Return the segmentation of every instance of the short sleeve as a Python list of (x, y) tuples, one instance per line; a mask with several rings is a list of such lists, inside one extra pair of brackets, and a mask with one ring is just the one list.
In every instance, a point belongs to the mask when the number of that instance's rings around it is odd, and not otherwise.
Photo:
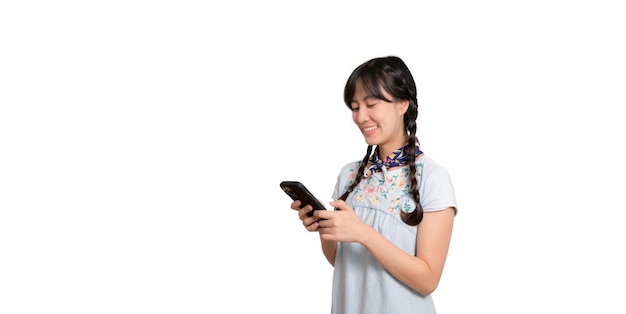
[(431, 160), (427, 164), (425, 161), (420, 182), (420, 199), (424, 212), (432, 212), (446, 209), (450, 207), (454, 208), (455, 216), (457, 212), (457, 202), (455, 192), (449, 172), (443, 167)]
[(358, 169), (361, 164), (360, 161), (355, 161), (347, 164), (342, 167), (336, 181), (332, 196), (332, 200), (337, 200), (344, 192), (348, 190), (349, 187), (352, 183), (355, 178), (356, 173)]

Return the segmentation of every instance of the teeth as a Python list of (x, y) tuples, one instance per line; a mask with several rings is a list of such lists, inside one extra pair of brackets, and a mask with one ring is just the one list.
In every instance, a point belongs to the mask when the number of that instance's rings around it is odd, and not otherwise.
[(375, 129), (379, 127), (377, 126), (372, 126), (370, 127), (364, 128), (363, 131), (367, 132)]

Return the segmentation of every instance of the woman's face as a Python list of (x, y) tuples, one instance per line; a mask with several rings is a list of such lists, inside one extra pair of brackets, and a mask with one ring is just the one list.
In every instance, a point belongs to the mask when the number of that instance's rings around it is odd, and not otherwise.
[[(381, 156), (387, 156), (397, 149), (404, 145), (408, 139), (403, 120), (403, 116), (408, 108), (408, 100), (396, 101), (389, 102), (381, 99), (375, 98), (366, 92), (360, 80), (356, 86), (351, 104), (353, 120), (363, 135), (365, 140), (368, 145), (379, 145)], [(388, 99), (393, 99), (387, 92), (383, 90), (383, 95)]]

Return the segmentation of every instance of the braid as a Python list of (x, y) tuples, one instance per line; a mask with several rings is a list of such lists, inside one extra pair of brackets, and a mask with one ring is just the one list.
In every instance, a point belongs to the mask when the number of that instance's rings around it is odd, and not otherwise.
[[(423, 209), (420, 201), (420, 197), (417, 180), (415, 161), (416, 157), (415, 154), (418, 148), (416, 138), (416, 123), (415, 119), (405, 119), (405, 126), (409, 133), (408, 148), (409, 161), (408, 162), (410, 171), (409, 175), (410, 183), (409, 185), (411, 194), (416, 204), (416, 208), (410, 213), (401, 213), (403, 221), (409, 225), (418, 225), (421, 221), (423, 217)], [(409, 112), (414, 108), (416, 117), (417, 113), (417, 105), (415, 102), (414, 106), (410, 106)], [(409, 101), (413, 103), (413, 100)]]
[(348, 196), (358, 184), (363, 176), (365, 167), (366, 167), (369, 161), (372, 151), (372, 146), (368, 144), (367, 152), (363, 159), (362, 160), (361, 165), (358, 170), (357, 174), (354, 180), (347, 191), (339, 198), (344, 201), (346, 200)]
[(416, 203), (416, 207), (413, 212), (407, 213), (403, 212), (401, 213), (403, 222), (409, 225), (418, 225), (421, 221), (423, 217), (423, 209), (421, 205), (416, 172), (415, 160), (416, 158), (415, 153), (417, 149), (414, 133), (409, 136), (409, 153), (409, 160), (408, 162), (410, 171), (409, 175), (410, 183), (409, 185), (411, 194)]

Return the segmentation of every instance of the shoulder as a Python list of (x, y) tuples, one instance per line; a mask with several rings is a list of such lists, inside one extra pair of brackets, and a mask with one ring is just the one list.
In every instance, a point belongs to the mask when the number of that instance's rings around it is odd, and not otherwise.
[(417, 162), (416, 166), (418, 169), (418, 181), (420, 181), (420, 185), (425, 189), (438, 189), (444, 186), (449, 186), (449, 188), (452, 188), (452, 181), (449, 173), (446, 167), (443, 166), (428, 156), (422, 156)]
[(449, 178), (449, 173), (447, 169), (443, 166), (428, 156), (426, 154), (416, 161), (417, 168), (421, 170), (421, 175), (423, 178), (428, 177), (440, 177)]
[(340, 171), (340, 175), (356, 173), (361, 165), (362, 163), (362, 161), (358, 160), (356, 161), (352, 161), (342, 166), (341, 170)]
[(345, 192), (354, 181), (359, 168), (361, 165), (361, 161), (354, 161), (346, 164), (342, 166), (340, 171), (337, 177), (334, 191), (333, 195), (333, 199), (336, 199)]
[(447, 169), (428, 156), (422, 156), (417, 162), (418, 169), (421, 168), (418, 174), (420, 177), (418, 178), (422, 204), (425, 212), (435, 211), (452, 207), (456, 210), (457, 207), (454, 187), (449, 173)]
[(438, 172), (436, 171), (448, 172), (448, 170), (443, 166), (429, 156), (427, 155), (423, 155), (423, 156), (415, 162), (419, 165), (420, 163), (422, 164), (424, 169), (429, 171), (433, 171)]

